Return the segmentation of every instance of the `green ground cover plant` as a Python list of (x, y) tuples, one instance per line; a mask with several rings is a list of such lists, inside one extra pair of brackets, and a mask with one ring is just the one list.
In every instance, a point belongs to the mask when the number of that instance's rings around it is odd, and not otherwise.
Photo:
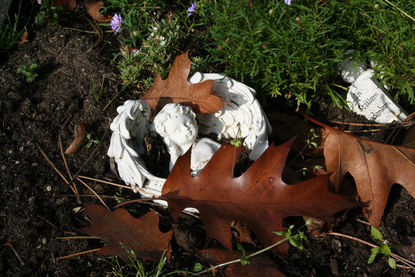
[[(383, 83), (391, 87), (393, 95), (398, 96), (411, 103), (415, 102), (414, 91), (414, 55), (415, 51), (414, 22), (394, 7), (384, 1), (318, 1), (314, 0), (300, 1), (292, 1), (292, 5), (287, 5), (282, 1), (200, 1), (199, 18), (207, 28), (207, 33), (202, 35), (205, 40), (203, 46), (209, 54), (211, 61), (222, 64), (227, 74), (248, 84), (259, 90), (261, 95), (284, 96), (290, 104), (305, 105), (308, 110), (314, 102), (321, 101), (321, 96), (329, 96), (334, 104), (341, 107), (345, 104), (342, 80), (338, 76), (338, 63), (345, 58), (344, 53), (350, 49), (355, 49), (354, 58), (374, 62), (378, 78), (383, 77)], [(410, 14), (415, 14), (414, 1), (402, 0), (395, 4)]]

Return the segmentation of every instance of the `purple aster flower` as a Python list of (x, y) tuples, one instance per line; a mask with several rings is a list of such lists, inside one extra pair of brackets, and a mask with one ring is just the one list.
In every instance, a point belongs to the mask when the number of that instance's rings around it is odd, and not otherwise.
[(284, 3), (287, 5), (291, 5), (291, 0), (284, 0)]
[(187, 10), (188, 14), (187, 15), (188, 17), (194, 14), (196, 10), (197, 6), (196, 2), (193, 2), (189, 8)]
[(112, 29), (115, 30), (115, 33), (119, 32), (122, 24), (122, 20), (123, 22), (121, 15), (115, 14), (114, 14), (113, 18), (112, 16), (111, 25)]

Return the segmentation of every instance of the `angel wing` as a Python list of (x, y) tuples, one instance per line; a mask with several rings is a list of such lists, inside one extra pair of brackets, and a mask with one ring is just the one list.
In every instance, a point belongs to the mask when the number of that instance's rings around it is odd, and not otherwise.
[(198, 114), (199, 129), (202, 134), (206, 134), (213, 133), (217, 134), (219, 141), (222, 137), (227, 138), (244, 138), (244, 146), (251, 150), (249, 157), (252, 160), (256, 160), (268, 147), (268, 136), (271, 131), (271, 126), (259, 103), (255, 97), (256, 93), (255, 90), (240, 82), (220, 74), (201, 73), (197, 72), (190, 78), (190, 82), (195, 83), (201, 82), (207, 80), (215, 80), (213, 87), (213, 93), (221, 98), (226, 105), (216, 113), (212, 114)]
[(118, 115), (114, 119), (110, 126), (112, 133), (110, 144), (107, 155), (115, 160), (119, 174), (122, 180), (133, 188), (134, 192), (140, 192), (141, 196), (148, 197), (159, 196), (161, 193), (161, 189), (166, 179), (157, 177), (148, 172), (140, 156), (145, 152), (143, 138), (148, 133), (150, 126), (150, 108), (145, 101), (137, 100), (129, 100), (117, 108)]

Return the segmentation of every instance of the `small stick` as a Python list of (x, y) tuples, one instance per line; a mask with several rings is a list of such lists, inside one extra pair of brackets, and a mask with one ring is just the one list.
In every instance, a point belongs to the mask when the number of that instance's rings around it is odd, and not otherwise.
[(114, 97), (107, 103), (103, 109), (104, 112), (109, 106), (121, 93), (122, 92), (128, 87), (126, 86), (124, 87), (120, 90), (118, 91), (117, 87), (115, 87), (116, 91), (117, 91)]
[(382, 129), (379, 128), (375, 129), (358, 130), (352, 130), (354, 131), (349, 130), (345, 130), (342, 132), (349, 133), (355, 133), (359, 132), (363, 133), (372, 132), (380, 132), (385, 130), (394, 129), (398, 129), (403, 127), (401, 126), (391, 126), (393, 127), (389, 127)]
[(123, 185), (107, 181), (94, 178), (80, 175), (79, 175), (76, 177), (83, 179), (94, 181), (106, 184), (108, 184), (119, 187), (124, 188), (128, 188), (126, 189), (134, 190), (129, 186)]
[[(368, 126), (373, 127), (378, 126), (382, 127), (383, 126), (389, 125), (391, 123), (361, 123), (349, 122), (345, 122), (332, 120), (328, 122), (330, 122), (336, 124), (344, 125), (357, 126)], [(415, 122), (402, 122), (399, 124), (404, 125), (411, 125), (415, 124)]]
[(87, 16), (86, 18), (87, 20), (90, 24), (95, 30), (98, 34), (98, 40), (95, 42), (94, 47), (95, 48), (102, 42), (103, 38), (103, 32), (102, 30), (96, 22), (95, 20), (93, 21), (89, 20)]
[(74, 193), (75, 194), (76, 194), (76, 190), (74, 188), (70, 183), (56, 167), (53, 163), (47, 156), (42, 149), (38, 146), (37, 147), (42, 155), (46, 160), (52, 167), (57, 173), (71, 189)]
[[(373, 248), (379, 247), (379, 246), (363, 240), (352, 236), (336, 232), (331, 232), (327, 234), (334, 236), (337, 236), (354, 240), (363, 244), (365, 244)], [(413, 262), (402, 257), (396, 254), (392, 253), (389, 255), (391, 256), (397, 260), (398, 260), (411, 267), (411, 269), (415, 269), (415, 262)]]
[[(115, 199), (118, 197), (114, 196), (104, 195), (98, 195), (102, 198), (108, 198)], [(84, 195), (79, 195), (79, 197), (96, 197), (95, 195), (91, 194), (82, 194)], [(56, 197), (77, 197), (74, 195), (56, 195)]]
[(55, 228), (56, 228), (58, 227), (51, 222), (45, 218), (39, 215), (36, 216), (43, 220), (50, 225)]
[(415, 18), (411, 16), (407, 13), (398, 7), (394, 4), (389, 1), (390, 0), (385, 0), (385, 2), (386, 2), (395, 8), (403, 14), (409, 18), (413, 21), (415, 21)]
[(105, 131), (99, 142), (95, 147), (91, 153), (86, 160), (78, 170), (75, 175), (75, 176), (79, 176), (78, 175), (90, 160), (92, 157), (96, 152), (101, 145), (103, 140), (106, 135), (108, 130), (106, 128)]
[(75, 239), (101, 239), (100, 237), (94, 236), (73, 236), (69, 237), (56, 237), (56, 239), (64, 240)]
[(7, 242), (8, 243), (5, 243), (1, 246), (4, 247), (6, 246), (10, 247), (13, 252), (19, 261), (22, 266), (26, 265), (25, 264), (22, 260), (20, 256), (18, 255), (17, 251), (16, 251), (11, 243)]
[(370, 223), (359, 219), (356, 219), (357, 222), (370, 226), (371, 226)]
[(85, 254), (96, 252), (100, 250), (102, 248), (96, 248), (98, 249), (94, 249), (80, 252), (71, 254), (66, 256), (58, 257), (57, 256), (56, 260), (60, 260), (69, 258)]
[(61, 156), (64, 162), (64, 164), (70, 179), (72, 183), (71, 186), (73, 186), (73, 188), (74, 192), (77, 197), (77, 204), (81, 204), (82, 203), (80, 199), (78, 190), (75, 182), (73, 182), (73, 178), (68, 166), (65, 155), (63, 150), (62, 139), (61, 141), (61, 136), (59, 135), (58, 139)]
[[(75, 28), (65, 27), (62, 29), (75, 31), (91, 34), (99, 34), (99, 32), (97, 31), (90, 31), (77, 29)], [(102, 32), (109, 33), (113, 33), (116, 31), (114, 30), (106, 30), (108, 31), (104, 31)]]
[(89, 189), (100, 201), (106, 208), (109, 211), (111, 211), (107, 205), (105, 203), (101, 197), (88, 185), (82, 180), (81, 179), (76, 177), (76, 179)]

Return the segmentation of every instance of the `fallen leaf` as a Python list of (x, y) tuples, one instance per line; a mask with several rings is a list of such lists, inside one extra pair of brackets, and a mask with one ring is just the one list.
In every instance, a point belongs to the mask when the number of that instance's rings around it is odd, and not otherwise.
[(112, 18), (112, 16), (104, 16), (100, 11), (101, 7), (105, 6), (104, 5), (104, 2), (101, 1), (89, 0), (84, 3), (87, 10), (87, 11), (93, 19), (99, 22), (110, 22)]
[(129, 255), (123, 245), (129, 249), (134, 250), (137, 256), (155, 261), (159, 261), (160, 258), (165, 249), (169, 248), (169, 243), (172, 237), (173, 231), (163, 233), (159, 231), (159, 217), (156, 212), (152, 211), (139, 218), (134, 218), (127, 210), (120, 208), (110, 211), (99, 205), (86, 205), (86, 214), (91, 220), (91, 226), (82, 229), (81, 232), (91, 235), (99, 237), (108, 243), (98, 251), (96, 253), (100, 255), (123, 256)]
[[(237, 160), (242, 148), (228, 144), (222, 145), (198, 176), (192, 177), (190, 173), (190, 151), (178, 159), (163, 187), (161, 199), (168, 201), (168, 207), (176, 221), (180, 212), (187, 207), (198, 208), (208, 236), (215, 238), (227, 248), (232, 249), (230, 224), (234, 220), (238, 220), (249, 228), (265, 246), (272, 244), (283, 238), (271, 232), (283, 230), (282, 221), (287, 216), (306, 216), (319, 218), (328, 221), (332, 219), (334, 214), (344, 209), (355, 206), (348, 197), (328, 192), (328, 175), (314, 178), (295, 185), (289, 185), (284, 183), (280, 177), (293, 140), (279, 146), (271, 145), (247, 171), (237, 178), (233, 178), (233, 161)], [(279, 249), (282, 253), (288, 248), (288, 244)]]
[(200, 83), (193, 84), (188, 81), (188, 77), (191, 63), (188, 57), (188, 51), (186, 53), (176, 57), (172, 67), (166, 80), (162, 80), (160, 74), (158, 74), (152, 86), (146, 94), (141, 98), (148, 103), (152, 110), (160, 111), (164, 105), (172, 102), (190, 106), (197, 113), (215, 113), (225, 105), (220, 98), (212, 94), (211, 93), (214, 82), (214, 80), (207, 80)]
[(251, 233), (245, 224), (243, 224), (239, 221), (236, 221), (234, 227), (237, 231), (238, 231), (239, 235), (238, 241), (241, 242), (249, 243), (255, 245), (255, 244), (251, 237)]
[(58, 7), (59, 6), (64, 6), (64, 8), (70, 11), (73, 11), (75, 9), (76, 5), (76, 0), (54, 0), (53, 5)]
[[(270, 259), (262, 255), (258, 255), (253, 257), (249, 259), (249, 264), (243, 266), (240, 262), (226, 266), (224, 271), (226, 277), (239, 276), (249, 277), (264, 276), (280, 277), (287, 276), (280, 272), (274, 262)], [(241, 253), (236, 253), (221, 249), (212, 248), (208, 249), (199, 250), (198, 253), (203, 259), (212, 264), (215, 265), (241, 258)]]
[(66, 150), (65, 153), (66, 155), (74, 153), (77, 149), (78, 149), (85, 143), (87, 134), (88, 133), (83, 122), (79, 122), (81, 123), (75, 125), (74, 128), (74, 139), (70, 145)]
[(412, 197), (415, 197), (415, 149), (384, 144), (357, 137), (343, 132), (318, 122), (313, 121), (323, 127), (322, 132), (322, 143), (327, 172), (332, 173), (330, 179), (334, 185), (335, 189), (338, 190), (346, 173), (350, 173), (354, 179), (359, 197), (361, 202), (369, 206), (363, 207), (363, 212), (372, 226), (379, 227), (388, 199), (391, 188), (395, 184), (400, 184), (407, 190)]
[(28, 31), (26, 27), (24, 27), (24, 31), (21, 36), (20, 39), (21, 40), (17, 42), (20, 44), (23, 44), (29, 42), (27, 39), (28, 35)]

